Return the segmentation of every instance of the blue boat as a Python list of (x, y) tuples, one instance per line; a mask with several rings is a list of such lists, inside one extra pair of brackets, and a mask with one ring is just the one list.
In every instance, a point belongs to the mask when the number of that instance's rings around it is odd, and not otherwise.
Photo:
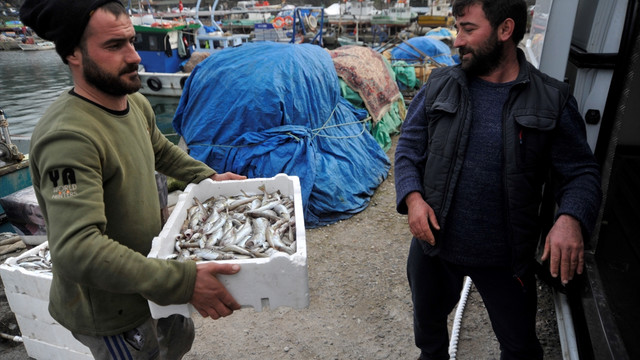
[[(142, 81), (142, 87), (140, 91), (143, 95), (180, 97), (185, 82), (190, 72), (187, 64), (195, 52), (207, 54), (229, 47), (238, 46), (248, 41), (250, 35), (240, 34), (224, 34), (222, 30), (215, 22), (212, 14), (212, 26), (202, 25), (197, 9), (194, 18), (163, 18), (157, 14), (134, 14), (130, 15), (136, 34), (135, 47), (141, 58), (139, 73)], [(205, 57), (199, 57), (200, 61)], [(199, 2), (197, 8), (201, 7)]]
[[(29, 159), (22, 153), (27, 151), (29, 143), (29, 139), (21, 139), (17, 141), (12, 140), (9, 129), (9, 124), (2, 109), (0, 109), (0, 198), (2, 198), (32, 185), (31, 175), (29, 169)], [(0, 203), (0, 232), (15, 232), (8, 220), (5, 210)]]

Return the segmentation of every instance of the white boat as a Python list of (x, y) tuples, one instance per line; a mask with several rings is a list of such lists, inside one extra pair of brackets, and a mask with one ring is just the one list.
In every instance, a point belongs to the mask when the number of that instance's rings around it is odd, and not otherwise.
[(348, 2), (340, 4), (338, 11), (336, 12), (333, 7), (329, 7), (325, 11), (327, 18), (326, 20), (330, 23), (345, 23), (357, 21), (363, 23), (370, 22), (374, 14), (379, 12), (374, 6), (374, 2), (370, 0), (359, 1), (353, 0), (348, 1)]
[(221, 18), (220, 22), (225, 29), (230, 29), (234, 27), (252, 27), (258, 23), (270, 23), (274, 18), (274, 14), (282, 9), (282, 5), (270, 5), (266, 2), (252, 0), (250, 1), (238, 1), (236, 5), (229, 10), (216, 11), (215, 15)]
[(141, 68), (138, 73), (141, 78), (142, 86), (139, 92), (145, 95), (179, 97), (181, 96), (184, 84), (190, 73), (179, 72), (175, 73), (149, 72), (144, 71), (144, 68)]
[(26, 51), (48, 50), (55, 49), (55, 45), (53, 42), (47, 41), (43, 41), (41, 42), (37, 42), (33, 44), (23, 43), (18, 44), (21, 50)]
[(409, 25), (411, 21), (412, 17), (412, 10), (410, 6), (408, 0), (398, 0), (393, 7), (386, 8), (381, 10), (380, 13), (372, 15), (371, 24), (376, 25)]
[(19, 45), (23, 43), (22, 42), (14, 37), (5, 36), (4, 34), (0, 33), (0, 51), (5, 50), (20, 50), (20, 49)]

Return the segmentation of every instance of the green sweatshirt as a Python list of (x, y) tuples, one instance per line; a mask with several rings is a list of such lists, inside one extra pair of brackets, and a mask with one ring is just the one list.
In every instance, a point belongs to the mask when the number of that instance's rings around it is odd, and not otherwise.
[(154, 112), (145, 97), (138, 93), (128, 96), (129, 109), (122, 112), (111, 111), (69, 92), (61, 95), (50, 107), (34, 129), (30, 151), (30, 166), (35, 192), (46, 221), (48, 239), (53, 265), (53, 279), (50, 292), (49, 310), (53, 318), (70, 331), (93, 336), (113, 335), (129, 330), (143, 323), (150, 315), (147, 299), (161, 305), (187, 303), (191, 298), (195, 283), (196, 269), (195, 263), (146, 258), (153, 239), (161, 230), (160, 208), (154, 170), (186, 182), (198, 182), (214, 174), (212, 169), (191, 157), (165, 138), (156, 126)]

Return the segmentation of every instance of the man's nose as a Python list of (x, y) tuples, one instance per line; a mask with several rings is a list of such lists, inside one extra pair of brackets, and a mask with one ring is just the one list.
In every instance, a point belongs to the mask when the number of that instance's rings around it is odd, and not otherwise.
[(129, 43), (128, 47), (127, 60), (128, 63), (135, 63), (139, 64), (141, 60), (140, 56), (135, 49), (134, 45)]

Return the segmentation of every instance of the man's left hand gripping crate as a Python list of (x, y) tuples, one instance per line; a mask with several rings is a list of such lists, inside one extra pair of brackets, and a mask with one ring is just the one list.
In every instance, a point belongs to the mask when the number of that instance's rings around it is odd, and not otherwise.
[[(285, 306), (295, 308), (308, 308), (309, 302), (307, 255), (303, 211), (299, 177), (279, 174), (272, 178), (260, 178), (235, 181), (214, 181), (207, 179), (198, 184), (190, 184), (179, 197), (178, 201), (162, 231), (153, 241), (153, 245), (148, 257), (166, 258), (174, 253), (176, 239), (187, 216), (187, 210), (194, 206), (194, 197), (203, 202), (213, 196), (231, 197), (243, 194), (254, 195), (279, 191), (284, 196), (293, 197), (294, 207), (296, 251), (290, 255), (281, 251), (267, 258), (261, 258), (222, 260), (223, 262), (240, 264), (241, 270), (233, 275), (217, 275), (217, 277), (242, 307), (252, 307), (258, 311)], [(149, 301), (151, 313), (154, 318), (160, 318), (175, 314), (180, 314), (187, 317), (198, 311), (190, 304), (161, 306)]]
[(47, 250), (48, 242), (45, 242), (17, 257), (8, 258), (0, 267), (0, 272), (9, 304), (16, 317), (27, 354), (32, 358), (38, 359), (67, 360), (84, 360), (93, 359), (89, 349), (73, 337), (70, 331), (63, 327), (52, 318), (48, 312), (49, 292), (53, 275), (49, 272), (41, 272), (28, 269), (17, 264)]

